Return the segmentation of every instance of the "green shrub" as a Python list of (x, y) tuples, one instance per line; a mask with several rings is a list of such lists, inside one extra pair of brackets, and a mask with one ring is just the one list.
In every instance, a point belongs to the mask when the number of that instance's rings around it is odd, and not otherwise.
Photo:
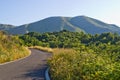
[(118, 80), (120, 78), (119, 74), (120, 76), (120, 63), (118, 62), (113, 62), (110, 57), (106, 53), (96, 54), (96, 53), (92, 51), (90, 52), (89, 50), (89, 53), (85, 51), (76, 51), (76, 52), (71, 51), (60, 53), (62, 52), (58, 53), (59, 52), (58, 50), (57, 54), (54, 53), (53, 57), (49, 60), (50, 70), (50, 72), (52, 80)]

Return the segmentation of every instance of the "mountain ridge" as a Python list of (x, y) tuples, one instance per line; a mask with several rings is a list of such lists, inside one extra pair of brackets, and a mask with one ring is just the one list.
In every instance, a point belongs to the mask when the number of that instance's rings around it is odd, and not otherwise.
[(3, 31), (8, 30), (15, 27), (14, 25), (6, 24), (0, 24), (0, 30), (5, 30)]
[(11, 28), (7, 30), (9, 32), (7, 33), (14, 34), (24, 34), (30, 32), (40, 32), (38, 33), (51, 32), (60, 31), (65, 29), (71, 31), (75, 32), (79, 32), (84, 31), (82, 32), (93, 34), (97, 34), (98, 32), (98, 34), (106, 32), (111, 32), (115, 33), (115, 32), (120, 34), (120, 27), (116, 26), (118, 25), (113, 24), (109, 24), (101, 21), (97, 19), (92, 18), (87, 16), (82, 16), (68, 17), (56, 16), (54, 17), (50, 17), (34, 22), (28, 24), (24, 24), (19, 26), (17, 26), (13, 28)]

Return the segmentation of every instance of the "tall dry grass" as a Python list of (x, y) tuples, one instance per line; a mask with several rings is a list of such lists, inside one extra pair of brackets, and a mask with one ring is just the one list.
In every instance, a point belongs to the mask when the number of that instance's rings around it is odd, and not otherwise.
[(17, 36), (12, 37), (14, 36), (8, 36), (6, 35), (2, 32), (0, 32), (0, 63), (2, 63), (12, 61), (17, 59), (22, 58), (29, 55), (29, 53), (30, 53), (28, 49), (23, 46), (20, 45), (20, 42)]
[(53, 53), (53, 49), (51, 48), (38, 46), (32, 46), (28, 48), (33, 48), (43, 51)]
[(48, 63), (50, 67), (50, 73), (52, 80), (119, 80), (120, 70), (120, 62), (113, 62), (110, 58), (110, 57), (106, 55), (105, 57), (104, 54), (96, 54), (92, 52), (94, 51), (75, 51), (71, 49), (54, 49), (53, 55), (54, 54), (51, 59), (49, 59)]

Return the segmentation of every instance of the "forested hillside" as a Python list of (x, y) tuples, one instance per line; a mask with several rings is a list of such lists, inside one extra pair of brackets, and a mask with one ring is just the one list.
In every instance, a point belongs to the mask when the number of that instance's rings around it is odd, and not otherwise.
[(21, 42), (17, 36), (10, 36), (9, 34), (9, 36), (4, 33), (5, 32), (0, 31), (0, 63), (8, 62), (11, 61), (24, 57), (28, 55), (29, 53), (27, 49), (21, 45)]
[[(22, 41), (22, 44), (28, 46), (33, 46), (37, 45), (50, 47), (54, 48), (58, 48), (53, 50), (53, 56), (50, 60), (49, 58), (50, 73), (52, 80), (119, 80), (120, 76), (120, 36), (116, 33), (105, 33), (92, 35), (90, 34), (86, 34), (82, 32), (78, 33), (79, 32), (72, 32), (64, 30), (63, 31), (57, 32), (47, 33), (43, 33), (41, 34), (32, 32), (19, 37)], [(64, 49), (61, 49), (62, 48)]]
[(111, 45), (115, 45), (120, 44), (120, 36), (116, 33), (105, 33), (92, 35), (90, 34), (86, 34), (82, 32), (72, 32), (65, 30), (58, 32), (51, 32), (50, 34), (50, 32), (39, 34), (41, 33), (31, 32), (26, 34), (19, 37), (23, 42), (21, 42), (25, 45), (29, 46), (33, 46), (37, 45), (40, 46), (44, 46), (54, 48), (67, 48), (80, 47), (82, 45), (90, 46), (93, 45), (97, 46), (98, 45), (104, 44), (109, 45), (107, 44)]

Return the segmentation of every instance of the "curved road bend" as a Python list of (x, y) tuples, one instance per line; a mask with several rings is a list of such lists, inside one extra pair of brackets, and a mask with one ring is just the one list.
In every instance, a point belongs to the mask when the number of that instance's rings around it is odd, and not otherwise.
[(40, 51), (36, 49), (30, 49), (31, 51), (31, 55), (28, 57), (24, 59), (20, 60), (10, 63), (4, 65), (0, 65), (0, 80), (45, 80), (45, 71), (47, 67), (47, 62), (46, 60), (52, 55), (49, 53)]

